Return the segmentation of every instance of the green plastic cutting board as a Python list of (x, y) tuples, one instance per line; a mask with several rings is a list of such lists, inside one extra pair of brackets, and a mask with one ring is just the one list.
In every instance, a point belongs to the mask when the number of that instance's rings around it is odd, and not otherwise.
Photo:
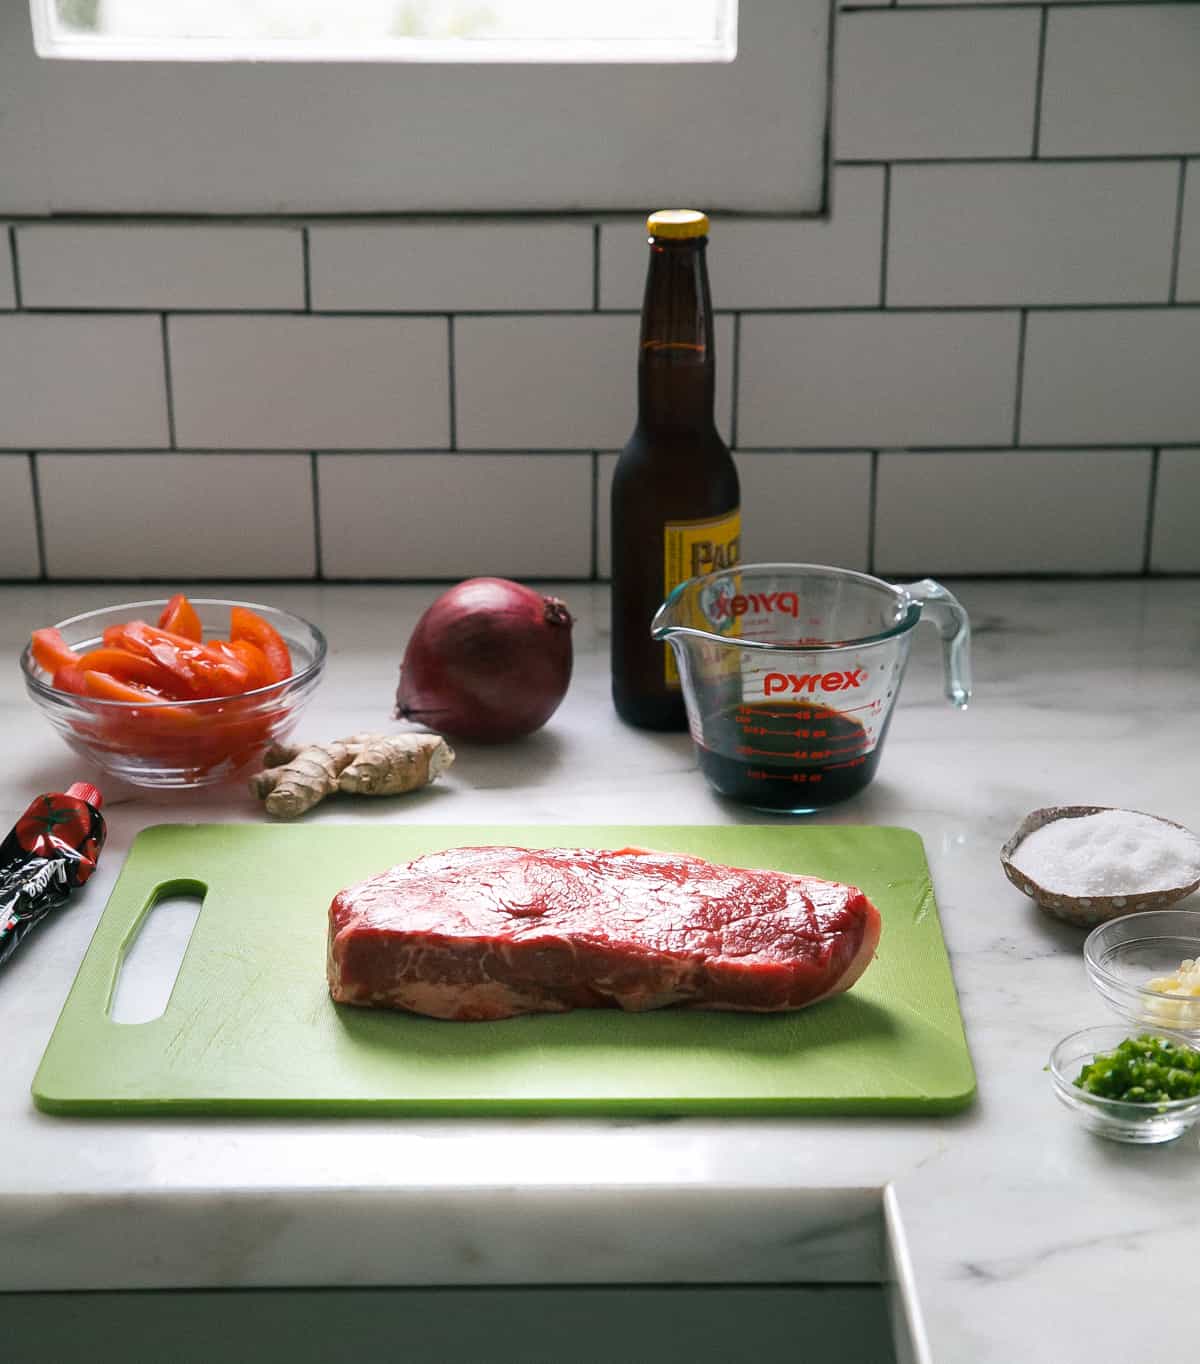
[[(58, 1113), (448, 1114), (545, 1113), (938, 1113), (962, 1107), (974, 1093), (974, 1078), (922, 844), (916, 833), (898, 828), (790, 826), (269, 826), (233, 825), (153, 826), (136, 838), (34, 1079), (37, 1106)], [(337, 889), (434, 848), (491, 842), (531, 846), (640, 846), (691, 853), (724, 863), (812, 874), (858, 885), (875, 901), (884, 922), (877, 958), (850, 992), (800, 1012), (772, 1015), (667, 1010), (637, 1015), (600, 1009), (491, 1023), (448, 1023), (395, 1012), (333, 1005), (325, 981), (327, 909)], [(107, 1016), (123, 954), (157, 896), (203, 887), (204, 902), (165, 1013), (151, 1022), (120, 1025)]]

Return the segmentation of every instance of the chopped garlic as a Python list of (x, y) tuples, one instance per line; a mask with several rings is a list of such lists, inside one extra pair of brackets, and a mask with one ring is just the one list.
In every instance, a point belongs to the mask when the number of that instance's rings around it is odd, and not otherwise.
[(1175, 973), (1171, 975), (1153, 978), (1147, 984), (1146, 988), (1160, 994), (1176, 994), (1200, 997), (1200, 961), (1193, 959), (1184, 959)]
[(1152, 1001), (1148, 1012), (1159, 1022), (1167, 1026), (1191, 1028), (1200, 1026), (1200, 959), (1184, 959), (1173, 974), (1154, 978), (1148, 981), (1145, 988), (1157, 994), (1191, 997), (1185, 1000), (1173, 998)]

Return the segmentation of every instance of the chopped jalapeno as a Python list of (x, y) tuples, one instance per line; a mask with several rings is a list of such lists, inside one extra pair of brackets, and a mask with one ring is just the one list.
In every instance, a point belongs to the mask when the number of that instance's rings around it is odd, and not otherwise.
[(1164, 1037), (1145, 1034), (1125, 1040), (1112, 1051), (1097, 1053), (1091, 1062), (1084, 1065), (1074, 1084), (1086, 1092), (1105, 1098), (1136, 1103), (1160, 1103), (1200, 1096), (1200, 1053), (1181, 1046)]

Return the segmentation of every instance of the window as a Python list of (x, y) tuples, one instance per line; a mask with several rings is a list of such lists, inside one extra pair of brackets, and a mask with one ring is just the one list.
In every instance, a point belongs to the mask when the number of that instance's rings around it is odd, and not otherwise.
[[(150, 0), (32, 0), (40, 51), (75, 57), (108, 44), (105, 60), (53, 60), (36, 53), (30, 0), (0, 0), (0, 213), (253, 214), (535, 212), (640, 212), (663, 202), (692, 202), (714, 211), (818, 213), (825, 209), (831, 0), (745, 0), (737, 7), (723, 0), (607, 0), (589, 5), (516, 0)], [(270, 16), (307, 14), (334, 27), (271, 37)], [(151, 33), (167, 13), (207, 15), (208, 33)], [(256, 34), (211, 31), (219, 17), (258, 16)], [(464, 15), (485, 10), (496, 17), (470, 34), (449, 30)], [(351, 19), (375, 13), (373, 37), (351, 32)], [(581, 13), (601, 25), (583, 35), (577, 25)], [(396, 14), (410, 29), (424, 23), (423, 33), (394, 32)], [(372, 44), (389, 49), (386, 61), (363, 51)]]
[(663, 62), (733, 60), (736, 50), (736, 0), (612, 0), (574, 5), (554, 0), (297, 0), (32, 0), (36, 49), (42, 57), (84, 59), (233, 60), (510, 61), (640, 61)]

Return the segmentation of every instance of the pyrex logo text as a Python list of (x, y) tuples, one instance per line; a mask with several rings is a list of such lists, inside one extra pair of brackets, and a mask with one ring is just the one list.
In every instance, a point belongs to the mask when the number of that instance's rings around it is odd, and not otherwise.
[(850, 670), (828, 672), (824, 674), (809, 674), (797, 675), (779, 672), (767, 673), (763, 680), (763, 692), (767, 697), (787, 692), (801, 693), (806, 691), (810, 693), (818, 689), (827, 692), (846, 690), (859, 687), (865, 675), (865, 669), (857, 668)]
[(727, 613), (734, 617), (744, 615), (750, 612), (779, 612), (797, 619), (799, 614), (799, 599), (797, 593), (788, 591), (783, 592), (739, 594), (734, 595), (723, 604)]

